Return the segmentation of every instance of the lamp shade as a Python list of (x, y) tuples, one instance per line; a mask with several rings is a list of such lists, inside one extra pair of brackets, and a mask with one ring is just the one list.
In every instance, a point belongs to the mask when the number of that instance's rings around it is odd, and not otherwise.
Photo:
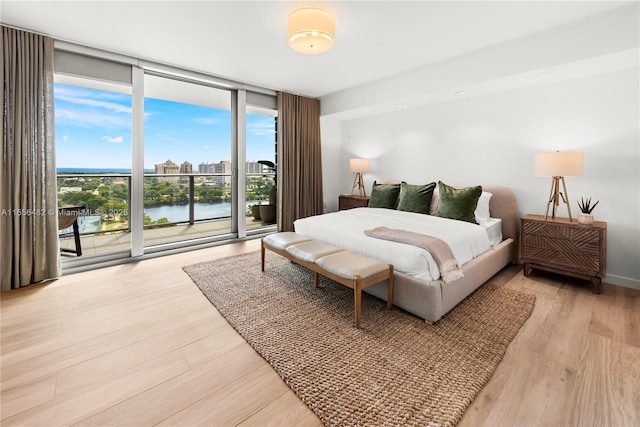
[(583, 152), (552, 152), (550, 153), (540, 153), (535, 155), (535, 175), (539, 177), (568, 176), (582, 176), (584, 172)]
[(350, 159), (349, 162), (349, 166), (350, 172), (356, 173), (358, 172), (362, 173), (371, 171), (371, 161), (368, 159)]
[(288, 17), (288, 43), (296, 51), (307, 54), (317, 54), (325, 52), (333, 47), (335, 35), (335, 20), (329, 13), (323, 10), (314, 8), (304, 8), (293, 11)]

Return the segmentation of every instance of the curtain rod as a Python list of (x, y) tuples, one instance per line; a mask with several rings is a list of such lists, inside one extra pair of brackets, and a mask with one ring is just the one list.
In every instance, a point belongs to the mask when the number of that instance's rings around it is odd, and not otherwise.
[(55, 37), (51, 36), (51, 35), (40, 32), (27, 29), (23, 28), (13, 25), (0, 22), (1, 26), (21, 31), (28, 32), (38, 35), (43, 36), (49, 37), (55, 39)]

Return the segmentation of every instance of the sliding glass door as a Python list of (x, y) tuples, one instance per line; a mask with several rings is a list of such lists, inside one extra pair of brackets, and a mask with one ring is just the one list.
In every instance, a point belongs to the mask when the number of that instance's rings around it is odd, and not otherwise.
[(146, 247), (164, 245), (199, 238), (206, 238), (230, 234), (232, 229), (231, 215), (233, 178), (231, 157), (232, 143), (231, 108), (231, 92), (209, 86), (153, 75), (146, 74), (144, 80), (144, 241)]

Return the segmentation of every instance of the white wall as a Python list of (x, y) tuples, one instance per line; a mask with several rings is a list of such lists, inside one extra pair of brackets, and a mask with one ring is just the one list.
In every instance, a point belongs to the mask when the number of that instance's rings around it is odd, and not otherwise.
[(324, 212), (338, 211), (338, 195), (344, 192), (342, 189), (341, 176), (342, 170), (341, 165), (342, 161), (341, 130), (341, 123), (339, 120), (321, 116), (322, 159), (323, 169), (323, 186)]
[[(544, 214), (551, 179), (534, 177), (533, 164), (534, 154), (539, 152), (576, 150), (585, 152), (585, 176), (566, 178), (572, 211), (577, 216), (576, 200), (583, 196), (591, 196), (600, 202), (594, 212), (596, 220), (608, 221), (608, 261), (606, 281), (640, 289), (640, 123), (638, 68), (597, 76), (471, 98), (459, 97), (459, 101), (356, 119), (342, 121), (340, 130), (341, 146), (340, 159), (335, 156), (337, 128), (335, 122), (323, 129), (325, 200), (337, 199), (338, 193), (349, 193), (353, 179), (347, 165), (349, 157), (372, 158), (372, 172), (364, 178), (368, 190), (374, 180), (402, 180), (416, 184), (440, 180), (452, 185), (506, 185), (515, 192), (521, 214)], [(567, 216), (566, 208), (561, 205), (558, 216)], [(334, 173), (337, 161), (342, 173)]]

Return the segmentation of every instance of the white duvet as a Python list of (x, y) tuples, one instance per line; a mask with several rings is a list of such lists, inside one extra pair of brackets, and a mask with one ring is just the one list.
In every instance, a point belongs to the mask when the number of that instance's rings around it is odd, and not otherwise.
[(417, 278), (427, 280), (437, 280), (440, 276), (439, 269), (429, 252), (416, 246), (373, 238), (365, 235), (364, 231), (380, 226), (411, 231), (437, 237), (447, 242), (460, 265), (469, 261), (491, 248), (490, 230), (495, 230), (495, 224), (484, 226), (461, 221), (447, 219), (434, 216), (380, 208), (357, 208), (295, 220), (294, 225), (295, 231), (302, 235), (327, 242), (341, 248), (382, 260), (393, 265), (396, 270)]

